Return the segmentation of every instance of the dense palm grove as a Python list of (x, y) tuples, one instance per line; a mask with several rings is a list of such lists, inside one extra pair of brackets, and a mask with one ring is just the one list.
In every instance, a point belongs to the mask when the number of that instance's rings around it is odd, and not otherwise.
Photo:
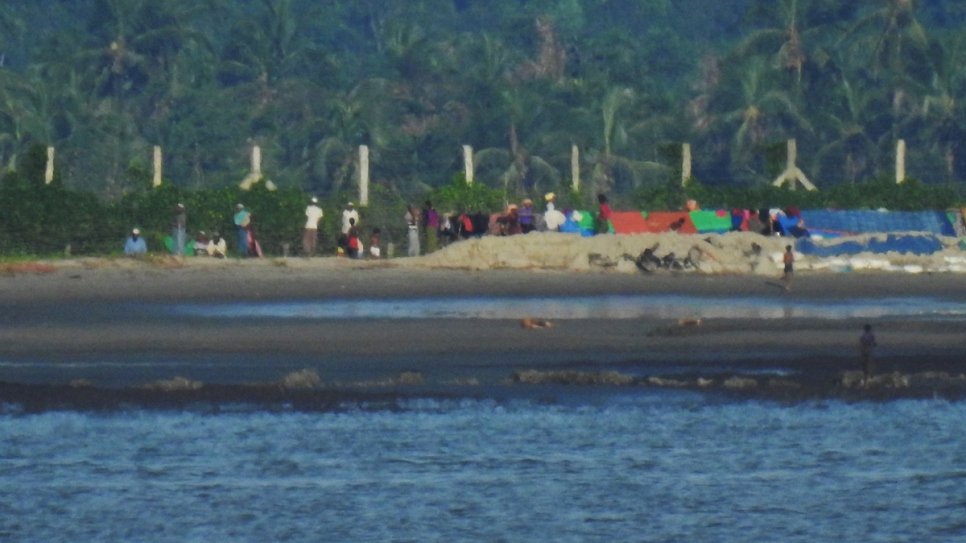
[(799, 165), (821, 190), (891, 178), (897, 140), (909, 143), (909, 175), (931, 185), (953, 186), (966, 175), (963, 113), (958, 106), (966, 93), (966, 8), (960, 2), (912, 0), (8, 0), (0, 4), (0, 162), (12, 171), (35, 144), (57, 148), (58, 177), (71, 189), (95, 192), (109, 202), (142, 188), (150, 173), (152, 146), (164, 148), (166, 181), (184, 189), (225, 189), (247, 175), (252, 145), (262, 147), (264, 172), (277, 186), (330, 196), (352, 189), (357, 173), (357, 145), (368, 144), (372, 151), (372, 177), (378, 193), (416, 198), (448, 185), (461, 167), (461, 144), (475, 147), (478, 181), (515, 198), (570, 186), (572, 144), (581, 150), (581, 181), (589, 194), (604, 190), (620, 200), (655, 193), (679, 172), (680, 142), (693, 145), (695, 177), (705, 186), (763, 188), (784, 168), (786, 138), (798, 139)]

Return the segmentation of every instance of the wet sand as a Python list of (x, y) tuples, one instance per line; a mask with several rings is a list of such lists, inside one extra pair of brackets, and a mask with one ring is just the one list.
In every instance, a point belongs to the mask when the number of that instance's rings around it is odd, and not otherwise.
[[(422, 268), (418, 259), (369, 263), (330, 258), (253, 261), (76, 260), (51, 263), (52, 273), (19, 272), (0, 276), (0, 382), (58, 386), (79, 381), (99, 387), (122, 388), (180, 376), (208, 384), (225, 386), (271, 382), (300, 369), (312, 369), (328, 388), (368, 382), (370, 393), (381, 394), (402, 371), (416, 372), (425, 377), (420, 390), (436, 393), (462, 393), (488, 394), (507, 387), (506, 382), (517, 370), (617, 371), (641, 377), (683, 373), (693, 377), (775, 371), (814, 383), (836, 382), (843, 373), (858, 369), (857, 339), (864, 321), (853, 319), (711, 319), (694, 326), (658, 318), (555, 320), (551, 329), (524, 329), (518, 319), (207, 319), (151, 313), (154, 304), (343, 299), (404, 299), (426, 297), (497, 297), (658, 294), (773, 297), (789, 304), (820, 300), (869, 299), (880, 297), (927, 297), (966, 303), (966, 277), (953, 274), (913, 275), (887, 273), (799, 273), (791, 293), (784, 292), (776, 278), (756, 276), (657, 275), (533, 270), (458, 271)], [(922, 321), (887, 317), (872, 320), (879, 342), (879, 373), (946, 372), (954, 377), (966, 371), (966, 321)]]

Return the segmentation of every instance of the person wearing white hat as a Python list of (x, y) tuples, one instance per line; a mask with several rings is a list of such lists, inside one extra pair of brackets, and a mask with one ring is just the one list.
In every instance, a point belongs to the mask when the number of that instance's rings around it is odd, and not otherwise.
[(124, 254), (128, 256), (137, 256), (146, 254), (147, 250), (147, 246), (145, 240), (140, 235), (140, 231), (138, 228), (134, 228), (131, 233), (124, 246)]
[(346, 204), (346, 209), (343, 210), (342, 217), (342, 234), (348, 234), (349, 229), (352, 225), (350, 223), (350, 219), (355, 219), (355, 226), (358, 227), (360, 222), (358, 211), (354, 208), (354, 204), (351, 201)]
[(306, 257), (313, 256), (315, 252), (318, 238), (318, 221), (323, 218), (323, 211), (318, 205), (318, 198), (313, 196), (305, 211), (307, 219), (305, 226), (303, 241), (303, 249)]

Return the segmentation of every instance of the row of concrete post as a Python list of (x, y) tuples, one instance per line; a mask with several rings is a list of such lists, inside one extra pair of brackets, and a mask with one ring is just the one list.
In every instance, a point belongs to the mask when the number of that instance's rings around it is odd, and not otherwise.
[[(797, 141), (791, 138), (787, 143), (787, 159), (786, 168), (772, 184), (779, 187), (787, 183), (791, 183), (790, 188), (794, 189), (798, 182), (809, 191), (817, 190), (797, 165)], [(359, 202), (361, 206), (367, 206), (369, 202), (369, 148), (365, 145), (359, 145)], [(251, 156), (251, 171), (240, 184), (245, 191), (262, 179), (261, 162), (261, 151), (259, 146), (253, 146)], [(902, 183), (906, 178), (906, 145), (904, 139), (897, 142), (896, 161), (896, 183)], [(692, 157), (690, 144), (684, 143), (682, 147), (682, 166), (681, 181), (682, 186), (692, 177)], [(474, 154), (472, 146), (464, 145), (463, 150), (464, 171), (466, 182), (471, 185), (474, 181)], [(573, 191), (578, 191), (580, 186), (580, 170), (579, 149), (575, 144), (571, 147), (571, 170)], [(154, 169), (153, 186), (157, 187), (161, 184), (163, 162), (161, 146), (155, 146), (153, 150), (153, 163)], [(53, 180), (55, 147), (48, 147), (45, 180), (48, 184)]]

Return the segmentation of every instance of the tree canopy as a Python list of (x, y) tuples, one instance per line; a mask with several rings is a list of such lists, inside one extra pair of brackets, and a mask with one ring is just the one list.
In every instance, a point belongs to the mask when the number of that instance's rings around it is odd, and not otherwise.
[(411, 198), (447, 186), (461, 165), (463, 143), (477, 149), (480, 182), (518, 196), (546, 190), (568, 191), (572, 144), (581, 151), (581, 178), (593, 189), (629, 196), (664, 186), (675, 167), (666, 146), (688, 141), (694, 150), (694, 176), (705, 184), (762, 188), (783, 168), (784, 139), (797, 138), (802, 170), (822, 189), (891, 176), (897, 139), (909, 142), (909, 173), (927, 184), (959, 183), (966, 176), (965, 119), (960, 103), (966, 98), (966, 43), (960, 32), (966, 16), (962, 3), (945, 0), (353, 0), (6, 0), (0, 7), (0, 166), (15, 170), (35, 144), (56, 146), (60, 178), (67, 187), (92, 191), (114, 201), (139, 188), (155, 144), (164, 148), (166, 180), (185, 189), (220, 189), (237, 184), (247, 172), (251, 146), (261, 146), (264, 172), (279, 187), (332, 196), (351, 188), (359, 143), (371, 146), (374, 182), (380, 189)]

